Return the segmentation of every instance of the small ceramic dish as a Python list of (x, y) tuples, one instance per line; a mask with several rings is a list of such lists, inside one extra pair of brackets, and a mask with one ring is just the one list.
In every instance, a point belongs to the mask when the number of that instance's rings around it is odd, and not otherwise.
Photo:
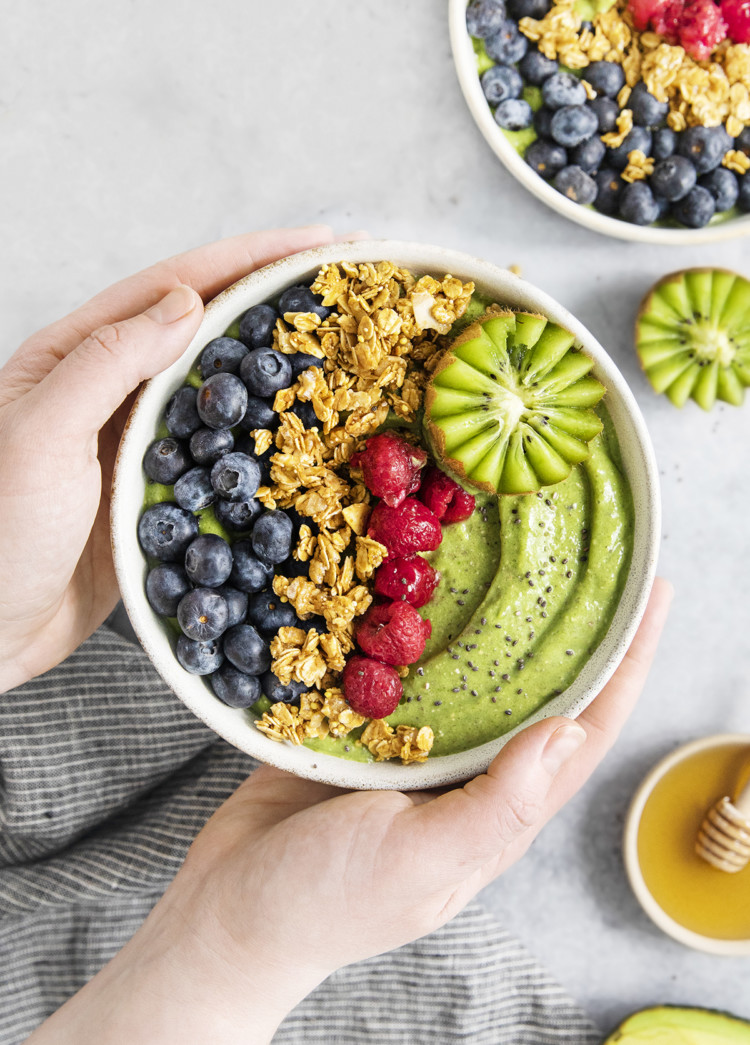
[[(667, 912), (651, 891), (659, 892), (663, 885), (670, 900), (682, 886), (670, 863), (662, 865), (658, 889), (652, 864), (644, 873), (644, 854), (639, 847), (639, 833), (644, 823), (644, 812), (657, 808), (648, 806), (656, 789), (670, 772), (679, 768), (685, 761), (702, 755), (724, 757), (746, 763), (750, 746), (750, 736), (738, 734), (720, 734), (703, 738), (681, 746), (657, 763), (644, 779), (633, 796), (626, 818), (623, 843), (623, 855), (627, 875), (635, 895), (645, 912), (658, 928), (683, 945), (712, 954), (730, 956), (750, 955), (750, 939), (719, 938), (687, 927)], [(741, 894), (746, 905), (748, 872), (741, 872), (744, 878), (715, 869), (692, 854), (692, 841), (705, 814), (720, 794), (705, 796), (705, 807), (691, 794), (684, 794), (684, 821), (679, 823), (679, 813), (668, 814), (666, 805), (659, 815), (669, 815), (668, 828), (660, 833), (658, 860), (675, 860), (675, 843), (683, 842), (687, 849), (687, 854), (680, 845), (679, 867), (692, 868), (690, 886), (696, 901), (705, 907), (707, 900), (716, 897), (730, 904), (734, 902), (727, 891), (732, 890), (735, 898)], [(685, 767), (685, 771), (695, 775), (696, 769)], [(684, 864), (685, 856), (692, 862)]]
[(550, 297), (509, 272), (471, 256), (434, 246), (394, 241), (365, 241), (321, 247), (286, 258), (255, 272), (230, 287), (208, 305), (200, 329), (180, 360), (144, 385), (133, 408), (119, 450), (114, 478), (111, 520), (114, 560), (123, 602), (142, 645), (165, 681), (194, 713), (226, 740), (254, 757), (299, 775), (348, 788), (409, 789), (442, 786), (469, 778), (484, 771), (511, 734), (463, 752), (430, 758), (422, 765), (354, 762), (298, 746), (273, 742), (256, 729), (248, 713), (228, 707), (215, 697), (204, 679), (186, 673), (175, 658), (167, 626), (152, 612), (145, 595), (146, 562), (137, 539), (137, 523), (143, 508), (145, 481), (142, 465), (143, 453), (154, 437), (166, 401), (183, 382), (196, 356), (209, 340), (221, 334), (249, 307), (278, 295), (285, 287), (313, 278), (323, 263), (391, 260), (417, 274), (446, 273), (475, 282), (477, 290), (493, 300), (543, 314), (573, 332), (579, 345), (595, 360), (594, 374), (607, 386), (607, 405), (616, 431), (634, 502), (634, 539), (632, 559), (624, 590), (609, 631), (572, 685), (524, 722), (523, 726), (552, 715), (576, 716), (593, 699), (615, 670), (632, 639), (644, 611), (655, 571), (660, 530), (660, 503), (657, 470), (649, 437), (641, 413), (627, 384), (605, 350), (569, 312)]
[(750, 214), (718, 221), (700, 229), (653, 226), (639, 226), (618, 218), (607, 216), (592, 208), (580, 205), (567, 198), (531, 169), (495, 121), (493, 114), (483, 94), (477, 70), (476, 56), (466, 26), (466, 0), (449, 0), (449, 26), (452, 51), (459, 82), (471, 115), (489, 146), (511, 174), (535, 196), (563, 216), (598, 233), (626, 240), (656, 244), (693, 245), (719, 241), (750, 234)]

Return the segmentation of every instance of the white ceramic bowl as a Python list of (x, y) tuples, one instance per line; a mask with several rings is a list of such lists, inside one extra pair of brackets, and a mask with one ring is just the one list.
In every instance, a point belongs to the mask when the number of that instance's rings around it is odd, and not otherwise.
[(249, 307), (279, 294), (285, 287), (313, 277), (322, 264), (344, 260), (356, 262), (391, 260), (417, 273), (452, 274), (464, 280), (473, 280), (479, 290), (502, 303), (542, 313), (574, 333), (579, 343), (595, 360), (594, 374), (608, 387), (607, 404), (616, 428), (634, 501), (635, 515), (634, 547), (629, 576), (608, 634), (572, 685), (524, 722), (528, 724), (552, 715), (575, 716), (591, 701), (618, 666), (642, 617), (655, 571), (660, 530), (660, 504), (657, 471), (650, 441), (640, 410), (620, 372), (593, 336), (561, 305), (520, 278), (485, 261), (439, 247), (396, 241), (363, 241), (317, 248), (273, 263), (231, 286), (208, 305), (201, 327), (181, 359), (143, 386), (131, 414), (117, 456), (111, 513), (114, 560), (123, 601), (139, 640), (164, 680), (197, 716), (232, 744), (256, 758), (299, 775), (350, 788), (410, 789), (445, 785), (482, 773), (511, 734), (462, 753), (429, 759), (424, 765), (364, 764), (269, 740), (254, 727), (246, 712), (230, 708), (216, 698), (205, 681), (184, 671), (175, 658), (167, 628), (152, 611), (145, 596), (146, 563), (136, 536), (144, 495), (143, 452), (153, 439), (167, 399), (181, 385), (200, 349)]
[(700, 739), (681, 746), (658, 762), (642, 781), (632, 799), (626, 818), (623, 842), (623, 854), (627, 875), (635, 895), (645, 912), (662, 931), (684, 945), (708, 953), (735, 957), (750, 955), (750, 939), (729, 940), (710, 937), (685, 928), (664, 911), (650, 892), (643, 876), (638, 855), (638, 832), (643, 811), (655, 787), (665, 774), (685, 759), (704, 751), (742, 744), (750, 745), (750, 735), (734, 734), (719, 734)]
[(699, 229), (667, 228), (635, 225), (620, 219), (604, 215), (593, 209), (574, 203), (533, 171), (515, 149), (496, 122), (482, 91), (477, 72), (476, 57), (465, 23), (466, 0), (449, 0), (449, 26), (452, 51), (460, 86), (472, 116), (486, 141), (511, 174), (533, 194), (562, 215), (594, 231), (621, 239), (655, 244), (692, 245), (724, 240), (750, 234), (750, 214), (728, 219)]

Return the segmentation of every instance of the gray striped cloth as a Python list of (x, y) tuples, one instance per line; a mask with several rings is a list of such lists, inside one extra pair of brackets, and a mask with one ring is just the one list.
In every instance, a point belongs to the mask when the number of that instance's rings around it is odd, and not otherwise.
[[(162, 682), (139, 647), (103, 627), (61, 666), (0, 698), (0, 1043), (16, 1045), (106, 963), (133, 934), (179, 868), (190, 842), (209, 816), (254, 767), (249, 758), (223, 742), (192, 716)], [(601, 1039), (591, 1022), (526, 951), (477, 905), (472, 905), (445, 927), (420, 941), (338, 972), (298, 1006), (279, 1029), (274, 1042), (337, 1045), (447, 1045), (470, 1042), (474, 1045), (593, 1045)]]

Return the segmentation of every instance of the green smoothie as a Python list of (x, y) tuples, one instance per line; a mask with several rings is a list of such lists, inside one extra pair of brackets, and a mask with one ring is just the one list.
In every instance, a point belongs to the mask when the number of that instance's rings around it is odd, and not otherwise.
[[(538, 494), (503, 498), (480, 495), (470, 520), (444, 527), (441, 547), (426, 556), (442, 575), (433, 600), (419, 611), (431, 620), (433, 631), (423, 656), (404, 681), (404, 697), (388, 723), (432, 727), (436, 738), (430, 757), (450, 754), (483, 744), (509, 731), (572, 683), (609, 628), (626, 579), (632, 551), (633, 507), (628, 483), (621, 469), (619, 449), (608, 413), (599, 407), (605, 430), (593, 441), (591, 459), (573, 469), (569, 479)], [(368, 759), (368, 751), (355, 743), (356, 733), (343, 739), (307, 742), (313, 748), (349, 758)]]

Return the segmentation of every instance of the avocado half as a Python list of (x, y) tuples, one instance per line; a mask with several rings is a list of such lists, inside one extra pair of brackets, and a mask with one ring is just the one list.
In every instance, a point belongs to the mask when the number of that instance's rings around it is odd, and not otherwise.
[(661, 1006), (642, 1010), (631, 1015), (610, 1034), (603, 1045), (691, 1045), (743, 1045), (750, 1042), (750, 1022), (736, 1016), (720, 1011), (698, 1008), (670, 1006)]

